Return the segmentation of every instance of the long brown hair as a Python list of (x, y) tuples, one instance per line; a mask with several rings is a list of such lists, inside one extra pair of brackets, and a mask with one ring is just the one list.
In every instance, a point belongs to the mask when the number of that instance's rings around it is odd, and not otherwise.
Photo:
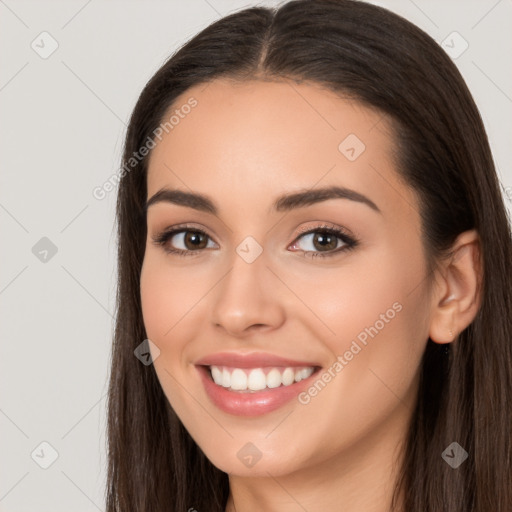
[[(482, 119), (468, 89), (456, 66), (432, 38), (403, 18), (380, 7), (354, 0), (293, 0), (276, 8), (252, 7), (217, 20), (184, 45), (159, 69), (143, 90), (132, 113), (126, 137), (117, 202), (118, 244), (118, 279), (116, 321), (108, 402), (108, 479), (106, 491), (107, 512), (224, 511), (229, 491), (228, 476), (213, 465), (189, 435), (166, 399), (153, 367), (140, 364), (133, 351), (146, 337), (141, 311), (140, 276), (146, 237), (145, 201), (148, 157), (133, 159), (150, 138), (177, 97), (191, 87), (221, 77), (243, 80), (253, 78), (305, 80), (351, 96), (386, 115), (395, 125), (396, 171), (420, 197), (423, 242), (432, 268), (445, 255), (459, 233), (474, 228), (480, 235), (483, 270), (481, 305), (473, 322), (449, 346), (449, 353), (429, 338), (423, 359), (417, 402), (405, 444), (405, 456), (394, 494), (403, 493), (406, 512), (510, 512), (512, 508), (512, 279), (510, 270), (512, 247), (510, 228)], [(451, 468), (440, 455), (454, 440), (468, 452), (469, 458), (456, 469)]]

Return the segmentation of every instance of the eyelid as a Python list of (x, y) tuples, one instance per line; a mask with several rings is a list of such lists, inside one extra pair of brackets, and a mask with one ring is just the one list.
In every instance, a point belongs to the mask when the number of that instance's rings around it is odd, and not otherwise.
[(321, 223), (312, 226), (300, 228), (295, 239), (304, 234), (318, 231), (327, 230), (339, 231), (348, 237), (352, 238), (356, 238), (352, 233), (345, 228), (337, 225), (326, 222), (317, 221)]
[[(199, 225), (196, 225), (192, 223), (183, 223), (185, 224), (170, 225), (166, 226), (161, 229), (155, 229), (156, 236), (167, 233), (171, 232), (184, 231), (194, 231), (203, 232), (209, 236), (208, 232), (213, 231), (208, 228), (203, 227)], [(212, 238), (214, 237), (209, 237)]]

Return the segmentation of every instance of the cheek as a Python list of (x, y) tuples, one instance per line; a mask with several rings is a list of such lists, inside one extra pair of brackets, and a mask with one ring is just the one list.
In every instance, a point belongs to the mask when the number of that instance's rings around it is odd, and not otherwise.
[(371, 364), (386, 365), (392, 368), (401, 360), (411, 363), (420, 356), (427, 339), (428, 302), (425, 287), (423, 259), (420, 250), (399, 251), (393, 246), (383, 250), (382, 245), (379, 251), (369, 252), (362, 258), (354, 258), (338, 268), (318, 269), (303, 274), (300, 279), (295, 279), (295, 292), (314, 313), (305, 316), (333, 357), (347, 353), (347, 359), (357, 360), (366, 366)]
[(158, 345), (161, 351), (167, 351), (171, 345), (167, 341), (173, 338), (175, 327), (179, 319), (184, 313), (183, 306), (188, 303), (187, 296), (189, 288), (183, 286), (176, 272), (171, 273), (167, 270), (165, 264), (150, 254), (145, 258), (141, 273), (140, 286), (142, 313), (147, 336)]
[(140, 283), (140, 290), (143, 321), (147, 337), (157, 345), (161, 353), (155, 364), (157, 371), (163, 366), (173, 372), (188, 365), (190, 357), (188, 353), (191, 340), (199, 339), (208, 319), (205, 309), (208, 305), (208, 295), (219, 278), (208, 265), (191, 267), (189, 263), (182, 265), (176, 260), (169, 262), (167, 255), (150, 249), (146, 253), (141, 272)]
[(163, 340), (172, 334), (174, 327), (193, 305), (197, 300), (197, 296), (200, 286), (197, 280), (190, 278), (190, 274), (182, 271), (178, 268), (172, 268), (166, 260), (164, 255), (156, 254), (152, 251), (147, 251), (141, 271), (140, 287), (142, 310), (144, 323), (148, 337)]
[(147, 250), (141, 272), (140, 283), (140, 290), (143, 321), (147, 336), (158, 348), (160, 352), (158, 357), (154, 360), (154, 368), (163, 390), (168, 400), (176, 410), (183, 410), (185, 406), (181, 398), (180, 387), (175, 379), (182, 380), (181, 370), (184, 346), (190, 335), (182, 329), (187, 329), (186, 314), (197, 299), (191, 296), (190, 287), (185, 286), (183, 273), (172, 271), (161, 256)]

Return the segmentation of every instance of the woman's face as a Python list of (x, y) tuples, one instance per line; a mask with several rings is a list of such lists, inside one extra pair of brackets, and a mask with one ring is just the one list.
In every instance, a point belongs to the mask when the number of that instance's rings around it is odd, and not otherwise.
[[(322, 464), (363, 463), (371, 451), (389, 455), (403, 436), (415, 402), (420, 361), (428, 338), (430, 309), (426, 263), (422, 247), (418, 197), (398, 179), (392, 159), (392, 141), (387, 120), (378, 113), (314, 85), (279, 82), (249, 81), (235, 85), (225, 80), (191, 88), (179, 98), (164, 120), (174, 115), (152, 153), (148, 173), (148, 200), (161, 191), (182, 191), (181, 195), (162, 194), (147, 207), (148, 235), (141, 277), (141, 291), (144, 325), (153, 345), (154, 367), (167, 398), (188, 431), (212, 463), (230, 475), (277, 476), (315, 467), (315, 475), (320, 479)], [(160, 244), (154, 241), (171, 228), (177, 231)], [(205, 196), (207, 204), (191, 194)]]

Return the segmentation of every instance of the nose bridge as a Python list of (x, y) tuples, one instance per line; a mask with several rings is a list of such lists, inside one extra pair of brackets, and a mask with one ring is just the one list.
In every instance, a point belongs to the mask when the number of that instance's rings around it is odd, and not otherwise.
[(268, 281), (272, 279), (272, 274), (267, 267), (268, 260), (262, 246), (252, 237), (246, 237), (235, 249), (235, 253), (230, 261), (231, 269), (219, 284), (214, 305), (213, 318), (214, 323), (223, 327), (232, 334), (241, 332), (252, 325), (276, 325), (281, 321), (283, 312), (275, 293), (275, 286)]
[[(237, 303), (241, 307), (253, 309), (256, 303), (262, 300), (261, 294), (265, 292), (265, 288), (260, 285), (266, 280), (263, 274), (269, 270), (266, 267), (266, 255), (264, 255), (262, 246), (259, 250), (252, 241), (245, 240), (237, 246), (231, 260), (231, 269), (226, 277), (220, 287), (222, 291), (220, 301), (229, 304), (229, 308), (233, 308)], [(229, 303), (233, 299), (234, 304)]]

